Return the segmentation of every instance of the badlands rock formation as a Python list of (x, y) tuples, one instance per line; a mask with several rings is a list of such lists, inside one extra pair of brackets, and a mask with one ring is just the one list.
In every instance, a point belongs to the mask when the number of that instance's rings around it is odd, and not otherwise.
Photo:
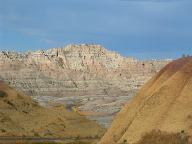
[(68, 112), (63, 106), (59, 106), (51, 108), (45, 108), (40, 106), (29, 97), (28, 97), (23, 94), (18, 92), (6, 85), (0, 81), (0, 136), (7, 136), (11, 137), (15, 136), (38, 137), (61, 138), (79, 138), (77, 139), (86, 138), (99, 138), (103, 134), (105, 130), (95, 123), (88, 120), (81, 116), (73, 112)]
[(157, 74), (149, 81), (146, 83), (133, 99), (127, 103), (127, 104), (118, 114), (114, 120), (111, 127), (101, 140), (100, 144), (114, 144), (126, 142), (130, 144), (137, 142), (146, 132), (149, 132), (154, 129), (164, 131), (170, 133), (184, 132), (188, 135), (192, 136), (192, 57), (187, 57), (174, 61), (166, 66)]
[[(33, 96), (38, 101), (42, 103), (55, 102), (63, 103), (70, 106), (73, 105), (77, 105), (81, 111), (86, 111), (108, 113), (111, 120), (114, 113), (118, 111), (125, 102), (129, 99), (136, 89), (137, 89), (147, 80), (169, 62), (169, 60), (156, 60), (142, 61), (132, 58), (125, 58), (114, 52), (109, 51), (98, 45), (93, 45), (83, 44), (81, 45), (69, 45), (64, 48), (55, 48), (44, 51), (40, 51), (24, 53), (5, 52), (0, 52), (0, 78), (18, 90), (21, 90), (28, 95)], [(107, 121), (109, 120), (103, 120), (103, 116), (101, 121)]]
[(164, 65), (168, 63), (166, 60), (162, 61), (150, 60), (152, 61), (141, 61), (131, 58), (125, 58), (114, 52), (109, 51), (98, 45), (88, 45), (69, 45), (64, 48), (56, 48), (50, 49), (46, 51), (40, 51), (24, 53), (0, 52), (0, 76), (4, 81), (8, 82), (13, 86), (19, 89), (24, 91), (27, 95), (52, 96), (71, 96), (92, 95), (126, 95), (128, 90), (137, 88), (142, 85), (144, 81), (161, 69)]

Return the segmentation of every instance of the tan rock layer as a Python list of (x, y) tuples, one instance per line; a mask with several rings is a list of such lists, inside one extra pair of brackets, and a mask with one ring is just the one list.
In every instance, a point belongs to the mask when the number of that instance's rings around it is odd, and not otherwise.
[(40, 51), (24, 53), (4, 52), (0, 52), (0, 78), (2, 79), (11, 85), (23, 91), (29, 95), (53, 96), (88, 95), (126, 95), (130, 89), (136, 89), (139, 87), (148, 79), (171, 60), (158, 60), (140, 61), (136, 59), (132, 58), (125, 58), (114, 52), (109, 51), (102, 47), (98, 45), (91, 45), (83, 44), (81, 45), (69, 45), (64, 48), (56, 48), (50, 49), (46, 51)]

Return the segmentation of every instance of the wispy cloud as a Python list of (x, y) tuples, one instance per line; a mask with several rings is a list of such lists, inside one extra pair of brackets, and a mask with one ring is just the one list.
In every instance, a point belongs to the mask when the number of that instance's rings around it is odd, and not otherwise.
[(40, 40), (47, 43), (48, 44), (56, 44), (59, 43), (51, 39), (47, 38), (41, 38)]
[(47, 34), (41, 30), (36, 29), (22, 28), (21, 29), (17, 29), (17, 31), (29, 36), (37, 38), (41, 41), (46, 43), (49, 44), (56, 44), (59, 42), (57, 42), (51, 38), (49, 37), (52, 37), (48, 34)]

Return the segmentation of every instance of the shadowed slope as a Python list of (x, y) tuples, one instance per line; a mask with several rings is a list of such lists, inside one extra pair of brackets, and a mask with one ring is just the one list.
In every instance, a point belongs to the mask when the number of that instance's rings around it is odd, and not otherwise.
[(77, 114), (73, 112), (68, 112), (63, 106), (59, 106), (54, 108), (50, 108), (50, 109), (39, 106), (36, 102), (32, 101), (30, 97), (28, 97), (21, 93), (16, 92), (15, 90), (6, 85), (2, 82), (0, 82), (0, 136), (18, 136), (47, 137), (68, 138), (72, 138), (76, 137), (81, 138), (88, 138), (93, 137), (91, 138), (100, 137), (104, 133), (104, 129), (102, 128), (94, 122), (92, 122)]
[(138, 93), (118, 114), (114, 120), (111, 127), (101, 140), (100, 144), (117, 143), (122, 143), (125, 139), (129, 143), (133, 143), (139, 140), (143, 134), (150, 131), (154, 129), (159, 129), (163, 131), (172, 132), (177, 132), (184, 131), (191, 135), (192, 133), (192, 119), (191, 121), (192, 113), (192, 105), (191, 107), (192, 99), (192, 58), (188, 57), (174, 61), (166, 66), (155, 76), (147, 83), (146, 83)]

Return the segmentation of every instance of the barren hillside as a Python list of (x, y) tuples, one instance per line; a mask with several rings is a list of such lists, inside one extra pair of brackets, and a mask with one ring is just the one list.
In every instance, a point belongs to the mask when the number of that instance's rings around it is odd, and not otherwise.
[(134, 143), (140, 139), (142, 135), (154, 129), (158, 129), (162, 131), (173, 133), (183, 132), (191, 136), (192, 134), (192, 120), (191, 122), (192, 113), (192, 58), (188, 57), (176, 60), (166, 66), (157, 74), (149, 81), (146, 83), (132, 100), (128, 102), (126, 106), (121, 110), (115, 118), (111, 126), (100, 142), (100, 144), (111, 144), (122, 143), (126, 141), (130, 144)]

